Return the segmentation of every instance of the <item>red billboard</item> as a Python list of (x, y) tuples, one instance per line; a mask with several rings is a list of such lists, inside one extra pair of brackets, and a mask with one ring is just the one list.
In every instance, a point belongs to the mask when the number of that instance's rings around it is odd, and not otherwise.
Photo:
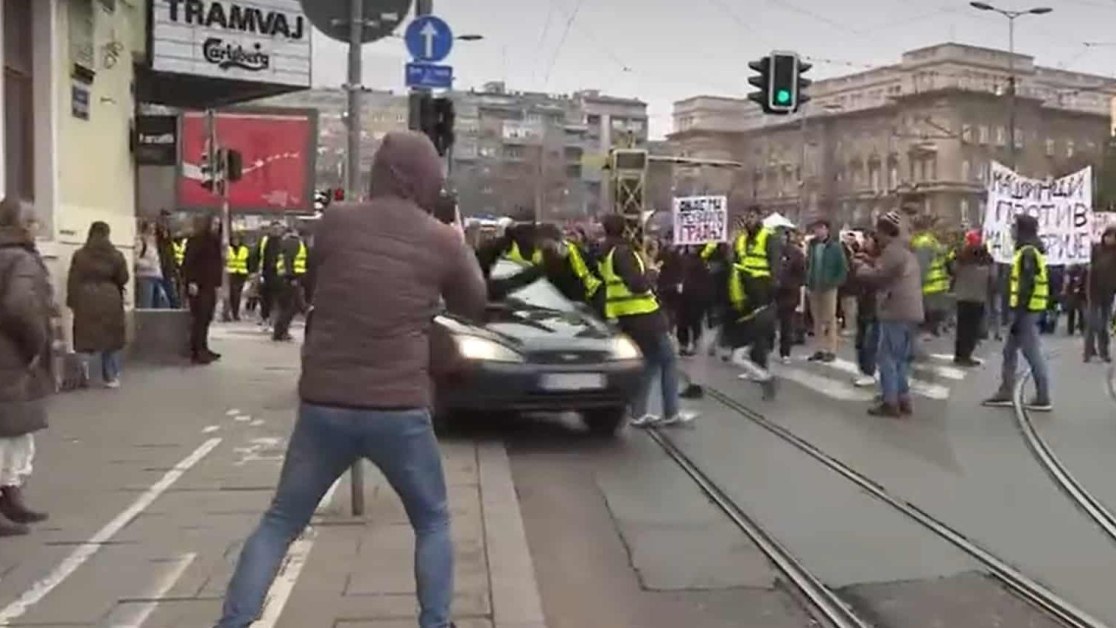
[[(312, 212), (314, 208), (314, 185), (317, 136), (317, 112), (313, 110), (271, 109), (247, 109), (217, 112), (216, 125), (217, 146), (240, 151), (243, 157), (243, 177), (229, 186), (230, 210), (241, 212)], [(201, 112), (182, 113), (177, 202), (179, 209), (215, 209), (221, 206), (221, 197), (202, 186), (202, 165), (208, 146), (206, 116)]]

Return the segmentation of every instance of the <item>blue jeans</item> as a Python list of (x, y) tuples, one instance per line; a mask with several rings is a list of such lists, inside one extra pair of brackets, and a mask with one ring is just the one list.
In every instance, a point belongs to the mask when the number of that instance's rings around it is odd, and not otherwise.
[(101, 377), (104, 382), (112, 382), (118, 380), (122, 369), (121, 364), (120, 351), (111, 352), (107, 352), (88, 353), (82, 354), (83, 361), (92, 376), (92, 367), (99, 358), (101, 370)]
[(1017, 315), (1004, 344), (1002, 358), (1001, 385), (999, 393), (1003, 395), (1012, 395), (1017, 369), (1018, 353), (1022, 352), (1031, 370), (1036, 390), (1036, 399), (1043, 402), (1050, 402), (1049, 378), (1045, 361), (1041, 351), (1039, 335), (1039, 324), (1042, 312), (1032, 312)]
[(163, 279), (155, 277), (141, 277), (137, 279), (137, 290), (136, 307), (139, 309), (151, 309), (164, 308), (168, 306), (168, 300), (163, 288)]
[(175, 283), (173, 279), (164, 276), (161, 281), (162, 290), (170, 309), (179, 309), (181, 306)]
[(900, 397), (909, 395), (909, 372), (917, 325), (913, 323), (894, 321), (878, 321), (879, 344), (876, 357), (883, 403), (897, 405)]
[(1113, 305), (1111, 299), (1101, 299), (1099, 303), (1095, 302), (1088, 304), (1086, 315), (1086, 332), (1084, 353), (1087, 358), (1098, 354), (1102, 358), (1110, 356), (1109, 349), (1109, 327), (1112, 319)]
[(267, 594), (291, 543), (303, 532), (319, 503), (336, 480), (356, 461), (367, 457), (379, 468), (402, 501), (415, 534), (415, 575), (422, 628), (447, 628), (450, 623), (450, 610), (453, 594), (453, 549), (446, 487), (439, 450), (428, 410), (422, 409), (391, 411), (344, 409), (302, 403), (274, 498), (254, 533), (246, 541), (225, 598), (223, 616), (216, 628), (247, 628), (259, 617)]
[(652, 340), (638, 343), (643, 354), (644, 364), (639, 390), (631, 405), (632, 416), (639, 418), (647, 414), (650, 391), (655, 380), (659, 378), (662, 395), (662, 406), (664, 417), (673, 417), (679, 414), (679, 381), (677, 369), (677, 361), (668, 332), (659, 334)]

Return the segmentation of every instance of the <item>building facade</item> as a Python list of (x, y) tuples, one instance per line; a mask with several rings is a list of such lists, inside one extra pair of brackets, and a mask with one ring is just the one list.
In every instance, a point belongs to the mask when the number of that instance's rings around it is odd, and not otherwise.
[[(754, 202), (793, 218), (826, 213), (838, 222), (860, 227), (871, 223), (881, 212), (898, 206), (900, 198), (912, 200), (948, 225), (973, 225), (980, 221), (986, 179), (992, 160), (1013, 166), (1024, 175), (1039, 178), (1059, 176), (1088, 165), (1099, 165), (1111, 127), (1110, 109), (1116, 82), (1109, 78), (1036, 66), (1029, 56), (958, 44), (944, 44), (905, 53), (897, 64), (842, 77), (816, 81), (810, 88), (812, 99), (796, 116), (765, 116), (750, 100), (700, 96), (675, 103), (672, 142), (677, 155), (738, 160), (745, 166), (734, 171), (682, 173), (674, 183), (678, 189), (715, 191), (728, 194), (734, 211)], [(1013, 139), (1009, 76), (1016, 74)]]
[(49, 267), (59, 302), (64, 304), (67, 271), (72, 253), (83, 244), (92, 221), (103, 221), (111, 225), (113, 242), (130, 256), (135, 230), (134, 162), (129, 145), (135, 108), (132, 87), (134, 79), (133, 54), (144, 54), (146, 38), (146, 11), (144, 4), (93, 0), (0, 0), (0, 48), (3, 52), (4, 74), (0, 96), (0, 108), (4, 113), (0, 145), (0, 196), (16, 196), (36, 216), (38, 245)]

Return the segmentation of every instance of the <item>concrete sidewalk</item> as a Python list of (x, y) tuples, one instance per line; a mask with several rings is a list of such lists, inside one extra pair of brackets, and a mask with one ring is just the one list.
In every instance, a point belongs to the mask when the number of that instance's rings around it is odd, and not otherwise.
[[(351, 489), (346, 476), (329, 501), (322, 506), (310, 532), (293, 549), (272, 592), (270, 616), (282, 611), (276, 624), (280, 628), (302, 628), (309, 626), (400, 628), (414, 625), (417, 612), (413, 574), (413, 535), (401, 503), (382, 475), (371, 465), (366, 466), (366, 514), (360, 521), (348, 517)], [(448, 442), (442, 445), (450, 502), (455, 550), (455, 597), (453, 611), (458, 628), (544, 628), (545, 624), (534, 572), (504, 445), (497, 443)], [(278, 608), (287, 588), (294, 588), (285, 609)]]

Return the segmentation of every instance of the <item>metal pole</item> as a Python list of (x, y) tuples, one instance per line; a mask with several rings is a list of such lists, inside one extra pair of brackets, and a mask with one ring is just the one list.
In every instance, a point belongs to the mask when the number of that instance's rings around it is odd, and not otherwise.
[[(349, 56), (348, 71), (348, 124), (346, 190), (346, 199), (357, 200), (360, 196), (360, 187), (361, 175), (360, 171), (361, 109), (360, 95), (362, 88), (362, 52), (364, 19), (363, 12), (363, 0), (351, 0)], [(351, 466), (351, 515), (362, 516), (365, 508), (364, 491), (363, 460), (359, 460)]]
[(808, 111), (803, 104), (801, 116), (801, 148), (799, 178), (799, 207), (795, 222), (799, 225), (807, 212), (806, 190), (807, 154), (808, 139), (807, 134)]
[(1009, 120), (1009, 130), (1008, 137), (1010, 145), (1009, 146), (1010, 166), (1014, 171), (1016, 168), (1016, 143), (1015, 139), (1016, 115), (1016, 80), (1014, 62), (1014, 26), (1015, 16), (1008, 14), (1009, 26)]
[(229, 243), (230, 219), (226, 165), (218, 162), (221, 154), (218, 144), (218, 136), (216, 122), (216, 111), (212, 109), (206, 109), (207, 158), (211, 173), (214, 178), (214, 184), (220, 187), (213, 190), (221, 194), (221, 236), (222, 282), (220, 290), (220, 298), (222, 305), (222, 312), (228, 312), (229, 278), (226, 272)]

